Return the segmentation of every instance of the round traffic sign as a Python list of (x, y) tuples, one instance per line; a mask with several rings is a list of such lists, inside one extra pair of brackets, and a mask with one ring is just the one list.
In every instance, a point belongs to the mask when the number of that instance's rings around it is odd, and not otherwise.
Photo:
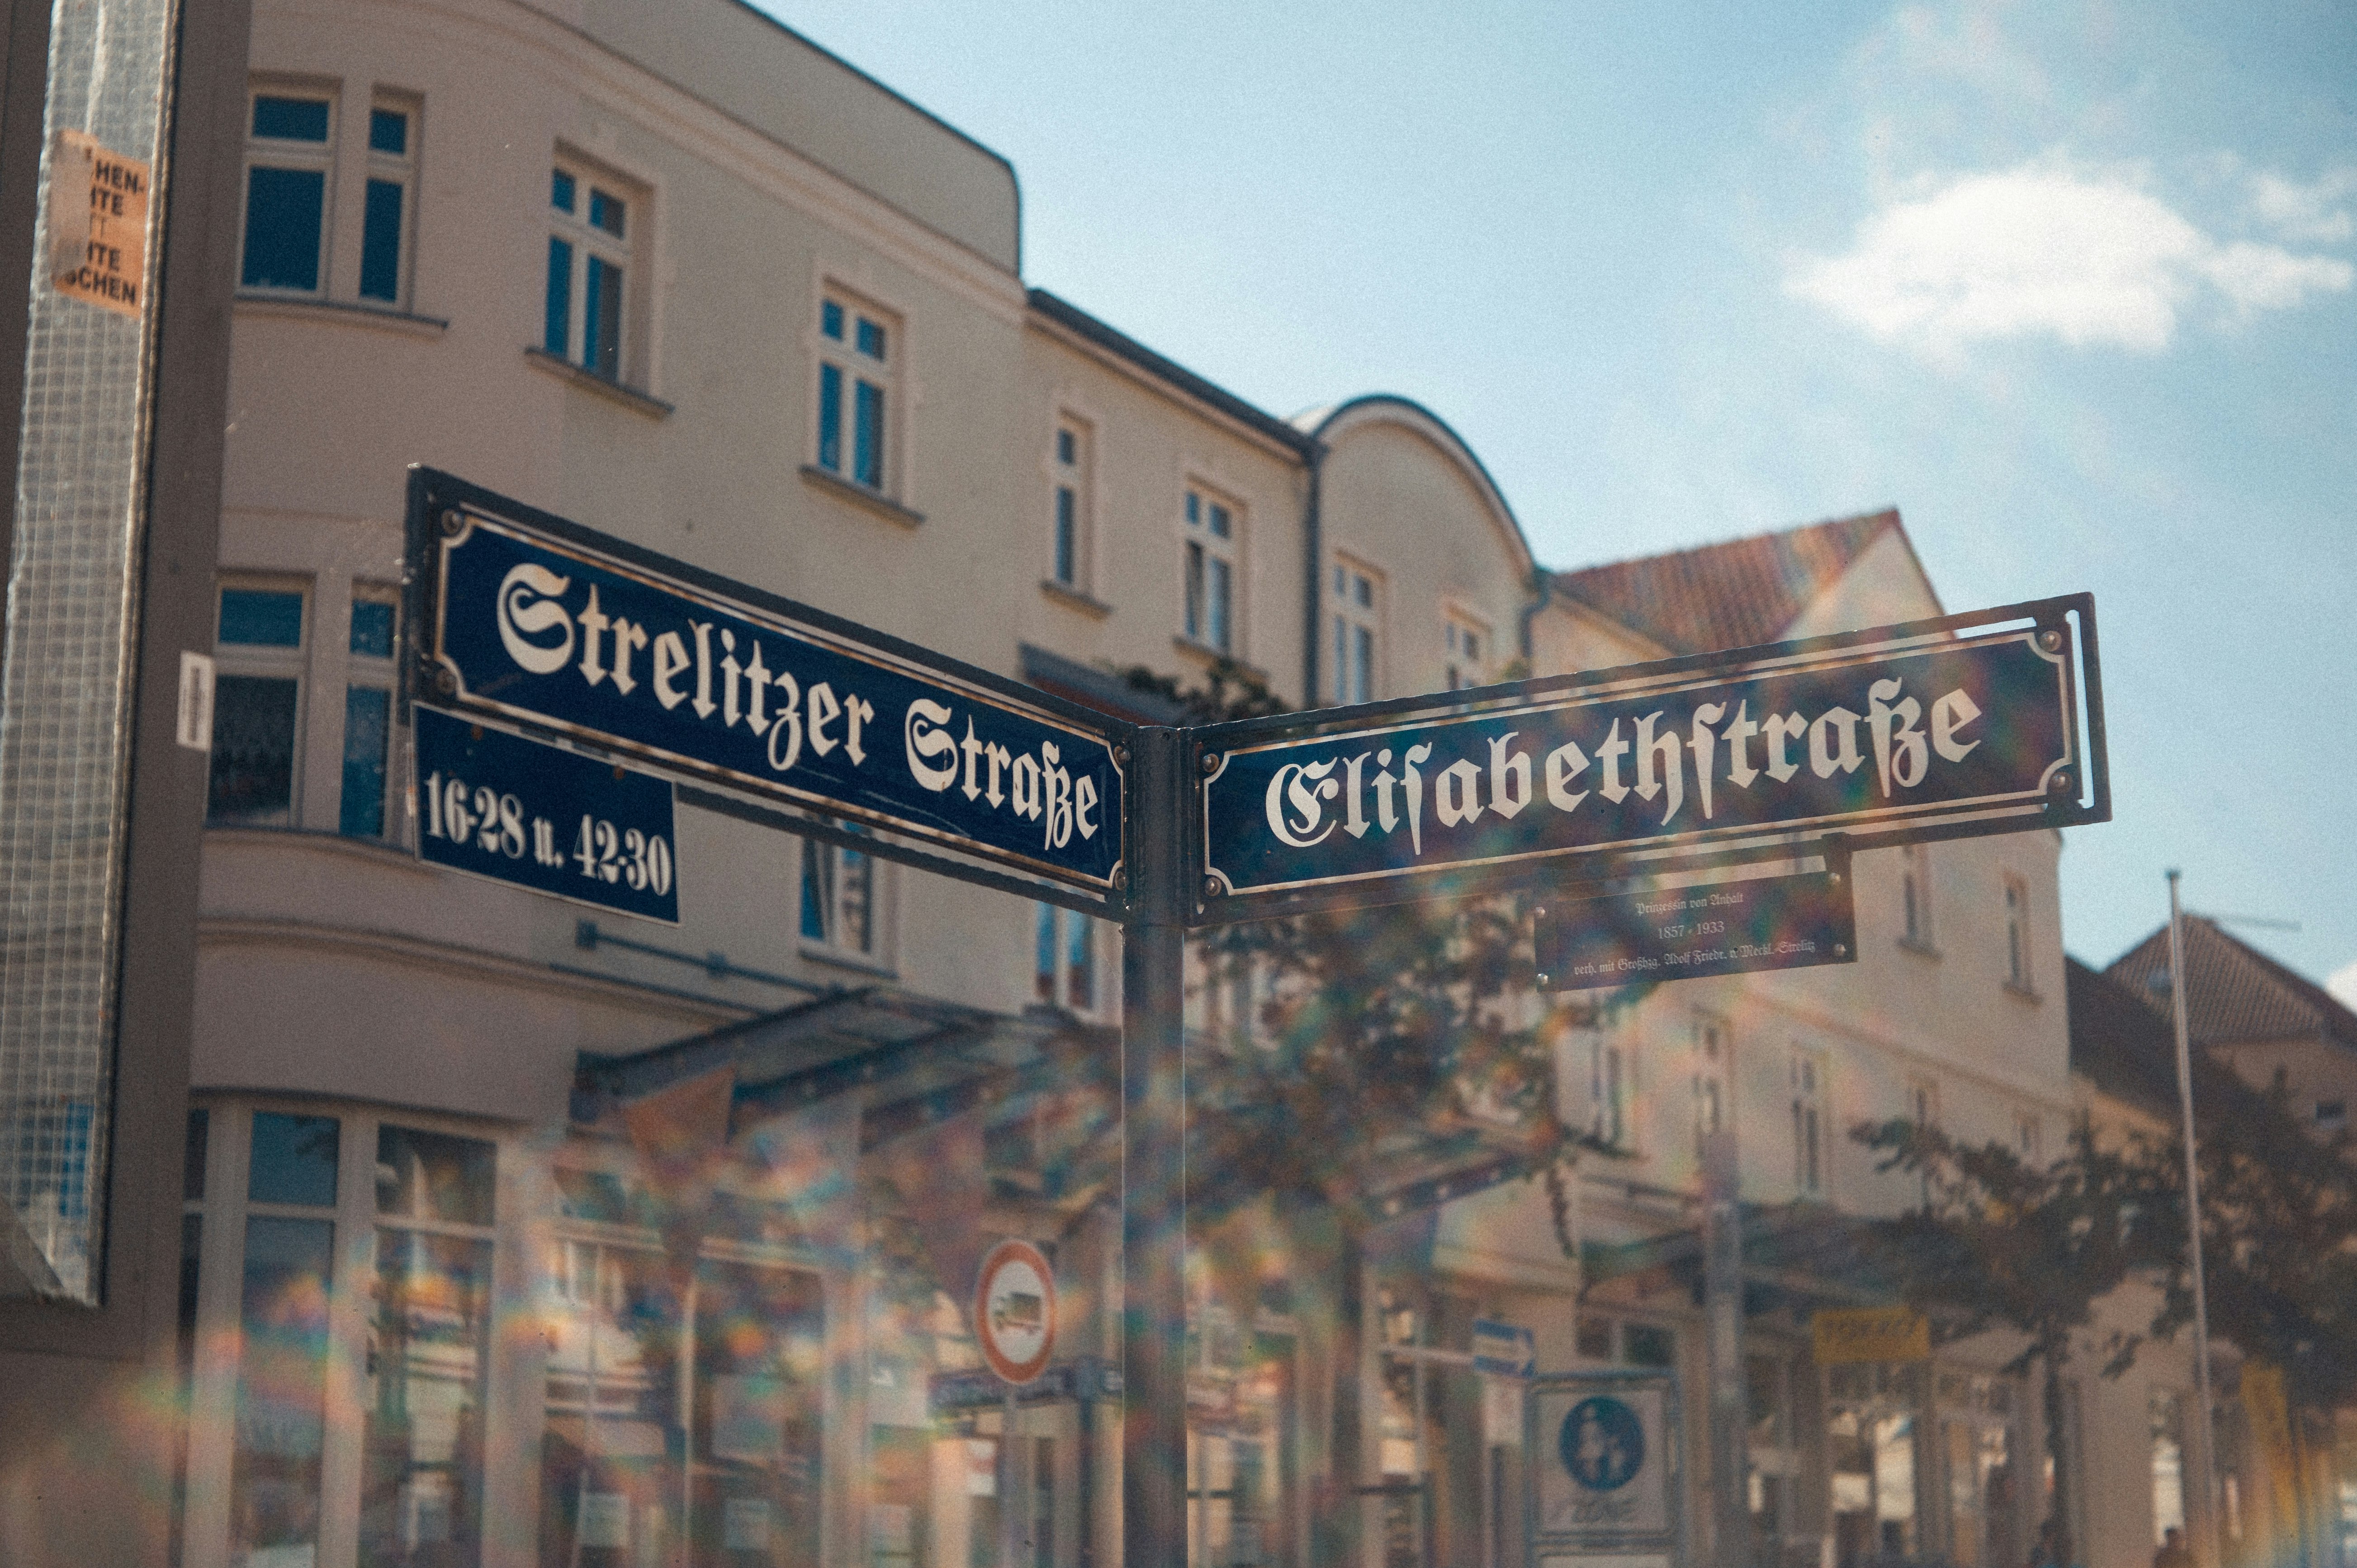
[(1039, 1249), (1024, 1240), (1007, 1240), (994, 1247), (983, 1262), (977, 1279), (974, 1314), (977, 1339), (986, 1363), (996, 1375), (1010, 1383), (1022, 1384), (1035, 1380), (1048, 1366), (1055, 1334), (1056, 1297), (1051, 1266)]

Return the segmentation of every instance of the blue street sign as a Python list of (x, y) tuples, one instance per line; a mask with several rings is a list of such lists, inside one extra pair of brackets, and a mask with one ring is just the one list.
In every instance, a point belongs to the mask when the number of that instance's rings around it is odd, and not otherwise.
[[(1862, 843), (1971, 834), (2108, 819), (2090, 598), (2078, 596), (1856, 634), (1347, 710), (1236, 722), (1195, 732), (1207, 768), (1201, 839), (1207, 922), (1334, 902), (1367, 903), (1416, 897), (1445, 877), (1500, 879), (1529, 863), (1613, 859), (1695, 860), (1798, 837), (1843, 832)], [(2078, 723), (2083, 643), (2093, 746)]]
[(1535, 1343), (1533, 1330), (1524, 1326), (1500, 1321), (1476, 1318), (1471, 1328), (1471, 1350), (1475, 1371), (1499, 1377), (1527, 1378), (1535, 1372)]
[(417, 654), (429, 701), (570, 736), (664, 771), (860, 823), (1111, 896), (1124, 845), (1122, 780), (1113, 737), (1125, 727), (920, 650), (421, 469), (412, 473), (412, 550), (419, 573)]
[(422, 706), (414, 709), (420, 855), (433, 864), (650, 919), (677, 923), (679, 905), (672, 786), (665, 780)]

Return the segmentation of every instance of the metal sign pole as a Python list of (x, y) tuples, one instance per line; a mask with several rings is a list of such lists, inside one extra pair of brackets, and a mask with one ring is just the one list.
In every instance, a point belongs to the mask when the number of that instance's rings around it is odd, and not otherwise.
[(1709, 1388), (1708, 1429), (1712, 1457), (1714, 1559), (1723, 1568), (1738, 1568), (1750, 1561), (1750, 1522), (1748, 1496), (1748, 1417), (1741, 1353), (1741, 1242), (1737, 1134), (1731, 1122), (1706, 1131), (1702, 1142), (1705, 1212), (1705, 1285)]
[(1184, 1143), (1183, 937), (1193, 890), (1184, 885), (1183, 826), (1194, 779), (1184, 732), (1162, 726), (1137, 730), (1127, 770), (1132, 785), (1128, 918), (1124, 938), (1123, 1115), (1123, 1562), (1125, 1568), (1184, 1568), (1187, 1543), (1184, 1247)]
[(2199, 1480), (2198, 1535), (2203, 1565), (2220, 1563), (2213, 1408), (2200, 1210), (2196, 1131), (2190, 1065), (2179, 870), (2166, 872), (2170, 902), (2169, 961), (2177, 1074), (2180, 1094), (2189, 1250), (2195, 1317), (2193, 1340), (2199, 1402), (2198, 1423), (2193, 1433), (2195, 1471)]

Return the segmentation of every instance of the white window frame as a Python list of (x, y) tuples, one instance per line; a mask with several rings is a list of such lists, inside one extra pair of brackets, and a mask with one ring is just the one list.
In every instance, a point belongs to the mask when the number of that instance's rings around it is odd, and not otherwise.
[(1051, 426), (1046, 466), (1049, 479), (1048, 578), (1055, 586), (1083, 596), (1093, 594), (1096, 457), (1094, 423), (1067, 409), (1060, 411)]
[[(354, 582), (347, 607), (344, 644), (347, 662), (341, 685), (345, 694), (340, 755), (348, 759), (351, 737), (350, 733), (350, 691), (361, 689), (382, 691), (386, 696), (383, 796), (380, 803), (380, 825), (377, 832), (357, 835), (393, 843), (402, 835), (393, 808), (398, 792), (400, 729), (394, 716), (398, 711), (396, 662), (399, 653), (399, 589), (397, 585)], [(351, 631), (359, 605), (382, 605), (393, 611), (393, 651), (382, 656), (364, 653), (351, 647)], [(339, 767), (338, 777), (338, 831), (343, 832), (345, 777)]]
[(1332, 701), (1340, 705), (1380, 700), (1384, 694), (1384, 612), (1387, 585), (1383, 572), (1363, 561), (1338, 552), (1333, 558), (1329, 575), (1330, 645), (1333, 669), (1328, 683)]
[[(803, 956), (888, 974), (893, 968), (896, 879), (890, 864), (868, 853), (803, 838), (795, 884), (794, 924)], [(867, 942), (846, 941), (841, 929), (842, 856), (846, 853), (861, 853), (866, 865)], [(820, 874), (820, 912), (824, 934), (814, 936), (804, 923), (803, 901), (813, 868)]]
[[(906, 360), (909, 344), (905, 315), (863, 294), (830, 281), (822, 284), (807, 340), (811, 350), (812, 466), (831, 478), (887, 499), (898, 499), (905, 432), (899, 368)], [(861, 474), (857, 443), (864, 387), (876, 393), (881, 449), (872, 477)], [(837, 379), (833, 431), (829, 430), (827, 394), (830, 372)], [(880, 356), (868, 351), (867, 333), (880, 333)]]
[(2035, 1167), (2043, 1165), (2043, 1120), (2033, 1111), (2018, 1111), (2013, 1117), (2013, 1128), (2015, 1149), (2026, 1165)]
[(1591, 1044), (1590, 1067), (1591, 1136), (1605, 1147), (1631, 1150), (1635, 1144), (1629, 1112), (1633, 1100), (1633, 1054), (1608, 1032), (1598, 1032)]
[[(331, 242), (337, 209), (337, 165), (341, 91), (339, 84), (298, 81), (280, 81), (264, 79), (249, 82), (245, 99), (244, 155), (240, 190), (239, 288), (243, 292), (286, 298), (324, 298), (328, 295), (333, 255)], [(322, 178), (316, 284), (311, 287), (245, 283), (245, 250), (253, 188), (252, 171), (258, 166), (318, 173)], [(265, 97), (325, 104), (328, 135), (318, 142), (258, 136), (253, 130), (255, 106)]]
[[(291, 679), (296, 682), (288, 799), (284, 821), (216, 823), (222, 827), (288, 829), (303, 825), (307, 774), (306, 758), (315, 684), (310, 663), (318, 640), (317, 621), (320, 596), (315, 579), (253, 574), (224, 574), (215, 584), (213, 601), (216, 671), (216, 716), (220, 715), (219, 680), (232, 677)], [(221, 642), (219, 634), (222, 595), (232, 590), (297, 595), (301, 601), (298, 643), (294, 647)], [(207, 819), (211, 823), (209, 783)]]
[(1490, 683), (1490, 671), (1493, 667), (1494, 632), (1488, 623), (1458, 605), (1445, 607), (1443, 634), (1445, 690), (1464, 690)]
[(2034, 994), (2034, 977), (2030, 950), (2029, 894), (2026, 880), (2008, 874), (2003, 880), (2006, 951), (2006, 986), (2011, 990), (2025, 995)]
[(1826, 1114), (1826, 1053), (1803, 1047), (1793, 1049), (1790, 1069), (1794, 1146), (1793, 1183), (1795, 1193), (1807, 1197), (1823, 1197), (1829, 1185), (1827, 1178), (1831, 1152)]
[[(1243, 567), (1247, 522), (1246, 510), (1232, 496), (1201, 481), (1190, 480), (1186, 487), (1179, 519), (1181, 580), (1180, 639), (1189, 646), (1241, 661), (1246, 658), (1245, 625), (1246, 576)], [(1224, 535), (1219, 530), (1223, 515), (1227, 525)]]
[[(278, 1217), (325, 1220), (332, 1224), (326, 1349), (322, 1361), (322, 1436), (317, 1559), (350, 1562), (360, 1529), (371, 1310), (378, 1228), (421, 1230), (490, 1242), (496, 1280), (520, 1218), (511, 1212), (515, 1151), (489, 1127), (431, 1112), (382, 1112), (348, 1101), (208, 1095), (196, 1105), (209, 1113), (204, 1194), (184, 1201), (183, 1213), (199, 1217), (199, 1261), (196, 1320), (188, 1388), (187, 1479), (181, 1561), (196, 1568), (230, 1563), (231, 1498), (242, 1341), (241, 1296), (248, 1219)], [(376, 1190), (378, 1133), (386, 1124), (492, 1144), (494, 1224), (484, 1226), (378, 1214)], [(333, 1118), (339, 1122), (336, 1202), (315, 1208), (248, 1199), (253, 1117), (257, 1113)], [(485, 1337), (487, 1405), (500, 1400), (504, 1349), (495, 1326)], [(497, 1521), (487, 1507), (476, 1521), (489, 1540)], [(486, 1465), (485, 1493), (497, 1491)]]
[[(650, 189), (643, 184), (560, 145), (553, 155), (547, 220), (551, 240), (569, 245), (565, 334), (561, 347), (549, 341), (547, 286), (554, 257), (544, 252), (542, 328), (535, 346), (552, 358), (620, 386), (639, 387), (647, 381), (642, 363), (646, 349), (647, 242), (652, 206)], [(621, 271), (622, 287), (612, 368), (602, 368), (592, 360), (592, 325), (587, 315), (592, 259)], [(619, 203), (622, 231), (619, 235), (592, 221), (595, 199), (600, 196)], [(569, 210), (555, 204), (554, 185), (560, 175), (573, 181), (573, 205)]]
[[(355, 297), (385, 310), (406, 310), (413, 293), (414, 237), (417, 231), (418, 172), (423, 116), (421, 101), (415, 96), (378, 89), (370, 106), (371, 117), (363, 145), (365, 159), (360, 265), (355, 274)], [(391, 296), (365, 293), (368, 250), (366, 231), (369, 187), (388, 183), (400, 190), (394, 288)], [(379, 113), (398, 114), (405, 118), (404, 150), (397, 155), (378, 150), (374, 144), (374, 115)]]
[(1937, 955), (1934, 886), (1930, 844), (1919, 843), (1902, 846), (1900, 851), (1901, 945), (1927, 955)]
[(1697, 1149), (1707, 1134), (1730, 1124), (1736, 1111), (1729, 1100), (1734, 1047), (1731, 1026), (1722, 1015), (1697, 1009), (1694, 1015), (1692, 1045), (1694, 1115)]

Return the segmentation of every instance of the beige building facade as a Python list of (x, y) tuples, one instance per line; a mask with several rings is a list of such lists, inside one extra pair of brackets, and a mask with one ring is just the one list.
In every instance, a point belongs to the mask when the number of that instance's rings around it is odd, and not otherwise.
[[(1103, 1165), (1120, 1000), (1119, 933), (1089, 918), (683, 806), (675, 928), (590, 909), (423, 865), (395, 703), (404, 471), (424, 463), (659, 553), (1127, 717), (1167, 716), (1116, 672), (1247, 673), (1294, 707), (1372, 701), (1878, 624), (1941, 612), (1894, 513), (1589, 571), (1545, 573), (1482, 462), (1433, 411), (1387, 394), (1276, 419), (1022, 278), (1018, 188), (1006, 160), (790, 32), (734, 4), (269, 3), (256, 6), (221, 544), (218, 710), (204, 861), (182, 1300), (187, 1454), (175, 1548), (189, 1565), (770, 1563), (1086, 1568), (1118, 1556), (1118, 1195)], [(1891, 1213), (1910, 1197), (1846, 1136), (1854, 1122), (1908, 1115), (2051, 1154), (2072, 1113), (2054, 834), (2032, 833), (1861, 857), (1856, 965), (1669, 987), (1619, 1013), (1526, 1002), (1555, 1035), (1562, 1114), (1585, 1139), (1562, 1230), (1536, 1180), (1425, 1194), (1430, 1212), (1371, 1248), (1351, 1336), (1285, 1291), (1201, 1311), (1190, 1333), (1190, 1562), (1519, 1564), (1520, 1434), (1465, 1353), (1477, 1317), (1530, 1326), (1542, 1367), (1670, 1365), (1701, 1409), (1702, 1346), (1691, 1266), (1697, 1118), (1731, 1118), (1765, 1254), (1746, 1340), (1757, 1561), (1846, 1567), (1893, 1559), (2018, 1568), (2042, 1504), (2038, 1423), (2000, 1346), (1914, 1366), (1824, 1369), (1808, 1359), (1808, 1314), (1857, 1297), (1781, 1241), (1814, 1216)], [(978, 1394), (961, 1283), (977, 1239), (1020, 1235), (1051, 1252), (1069, 1354), (1019, 1412)], [(698, 1127), (729, 1152), (689, 1240), (656, 1155), (665, 1128)], [(717, 1133), (681, 1106), (725, 1068)]]

